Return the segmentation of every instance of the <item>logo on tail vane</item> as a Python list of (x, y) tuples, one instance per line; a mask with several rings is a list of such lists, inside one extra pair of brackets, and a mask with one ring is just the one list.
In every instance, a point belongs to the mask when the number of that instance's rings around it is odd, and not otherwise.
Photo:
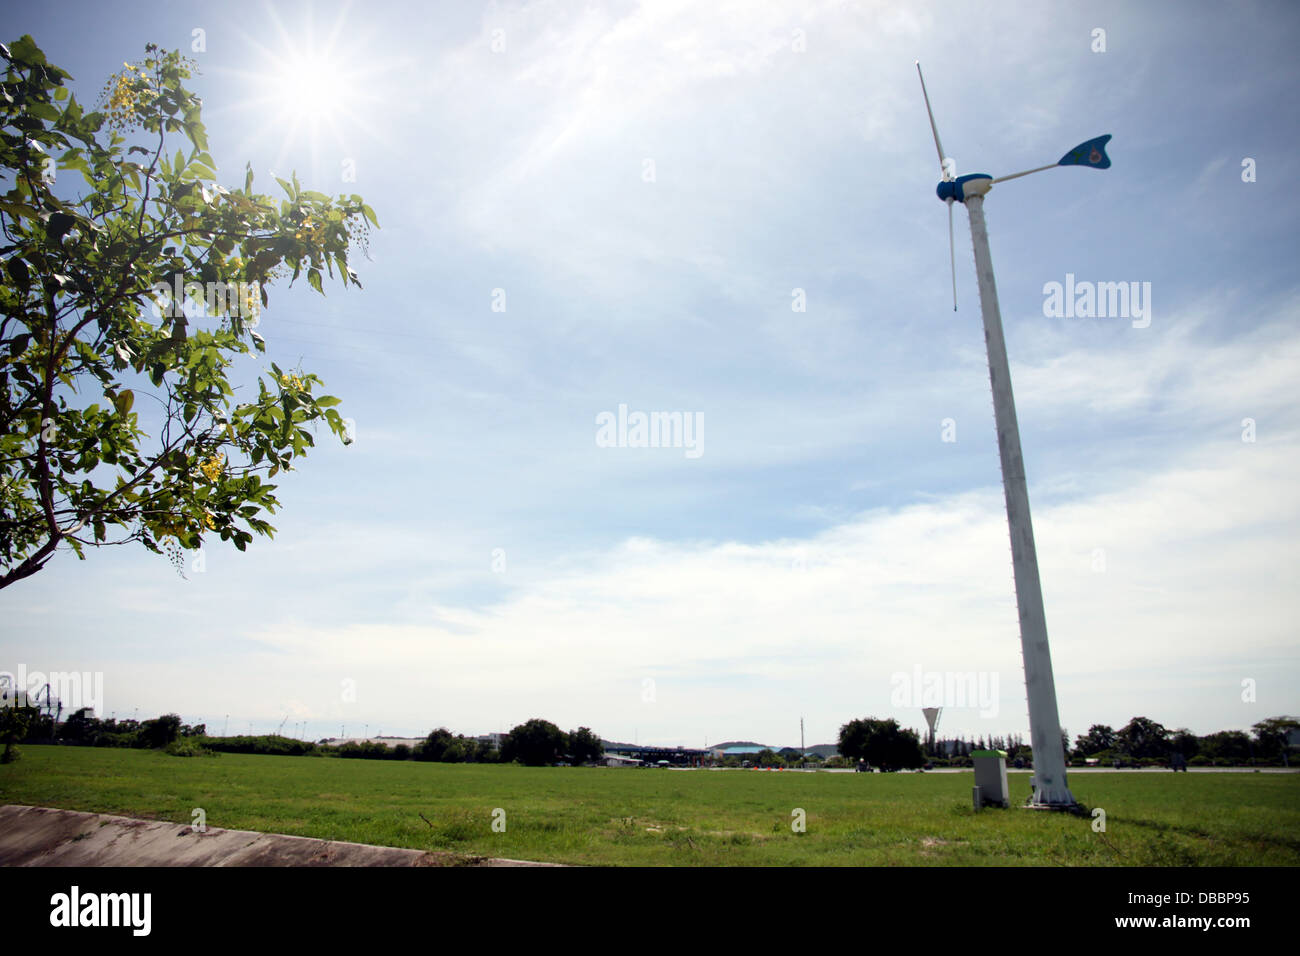
[(1105, 151), (1105, 146), (1112, 137), (1108, 134), (1082, 143), (1067, 153), (1057, 164), (1061, 166), (1072, 165), (1082, 165), (1100, 169), (1110, 168), (1111, 162)]

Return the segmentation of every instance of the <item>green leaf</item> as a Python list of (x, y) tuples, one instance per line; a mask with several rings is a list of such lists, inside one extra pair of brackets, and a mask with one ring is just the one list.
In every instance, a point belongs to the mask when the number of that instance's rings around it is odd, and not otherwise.
[(29, 283), (29, 270), (25, 260), (16, 256), (14, 256), (7, 260), (5, 264), (6, 270), (11, 277), (19, 286), (26, 287)]
[(46, 65), (47, 61), (43, 53), (36, 44), (30, 35), (24, 35), (18, 40), (10, 44), (8, 56), (19, 64)]
[(47, 238), (56, 243), (61, 242), (63, 236), (73, 228), (77, 221), (74, 216), (60, 212), (52, 213), (47, 222)]

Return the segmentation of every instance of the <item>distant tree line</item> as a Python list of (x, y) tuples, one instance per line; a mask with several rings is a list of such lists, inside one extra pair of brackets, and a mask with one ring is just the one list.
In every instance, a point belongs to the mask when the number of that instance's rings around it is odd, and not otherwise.
[[(1087, 734), (1076, 736), (1072, 745), (1067, 733), (1063, 733), (1063, 748), (1068, 760), (1075, 765), (1082, 765), (1091, 759), (1107, 765), (1117, 760), (1123, 765), (1161, 765), (1178, 753), (1192, 766), (1286, 765), (1289, 760), (1286, 740), (1289, 733), (1300, 728), (1300, 721), (1290, 715), (1263, 719), (1253, 725), (1250, 733), (1235, 730), (1196, 735), (1186, 728), (1170, 729), (1147, 717), (1134, 717), (1118, 731), (1107, 725), (1092, 725)], [(1018, 759), (1027, 764), (1032, 758), (1032, 749), (1020, 734), (972, 738), (940, 738), (926, 751), (935, 765), (967, 763), (974, 750), (1003, 750), (1010, 761)]]
[(1092, 725), (1087, 734), (1076, 737), (1073, 753), (1075, 760), (1091, 758), (1101, 761), (1119, 760), (1127, 763), (1162, 762), (1179, 753), (1191, 765), (1289, 764), (1287, 736), (1300, 728), (1300, 720), (1284, 715), (1261, 720), (1253, 725), (1250, 734), (1240, 731), (1222, 731), (1205, 735), (1195, 735), (1186, 728), (1170, 729), (1147, 717), (1135, 717), (1118, 731), (1106, 725)]
[(0, 740), (5, 744), (4, 763), (15, 758), (17, 743), (160, 749), (179, 756), (231, 753), (295, 756), (329, 756), (358, 759), (408, 760), (450, 763), (481, 763), (516, 762), (533, 766), (563, 764), (579, 765), (599, 760), (605, 750), (600, 737), (585, 726), (566, 733), (549, 721), (534, 719), (517, 726), (502, 738), (499, 751), (491, 742), (461, 735), (440, 726), (413, 747), (404, 743), (392, 746), (376, 741), (348, 741), (337, 746), (285, 737), (277, 734), (208, 737), (205, 724), (185, 725), (176, 713), (144, 721), (96, 718), (90, 708), (81, 708), (60, 724), (54, 716), (25, 701), (0, 708)]
[(461, 735), (454, 735), (446, 728), (435, 729), (420, 743), (411, 748), (402, 743), (391, 748), (379, 742), (348, 742), (337, 748), (338, 756), (375, 759), (410, 759), (418, 761), (457, 763), (515, 762), (532, 766), (544, 766), (561, 764), (580, 765), (598, 760), (605, 750), (601, 738), (585, 726), (566, 733), (553, 723), (540, 719), (533, 719), (515, 727), (501, 739), (499, 750), (489, 742)]
[(206, 725), (185, 725), (178, 715), (170, 714), (147, 720), (98, 720), (89, 707), (75, 712), (59, 724), (53, 714), (43, 712), (35, 705), (21, 700), (0, 709), (0, 736), (5, 744), (5, 751), (11, 760), (17, 743), (41, 744), (58, 743), (81, 746), (162, 749), (183, 740), (201, 741), (206, 739)]
[[(22, 699), (0, 708), (0, 742), (5, 746), (0, 761), (12, 760), (18, 743), (163, 749), (181, 756), (226, 752), (232, 753), (465, 763), (515, 762), (531, 766), (578, 765), (599, 761), (605, 751), (600, 737), (585, 726), (565, 733), (552, 722), (536, 718), (516, 726), (501, 739), (499, 751), (492, 743), (439, 727), (414, 746), (354, 740), (336, 746), (275, 735), (210, 737), (204, 724), (187, 725), (174, 713), (143, 721), (96, 718), (90, 708), (81, 708), (59, 724), (55, 715)], [(1169, 729), (1147, 717), (1135, 717), (1117, 731), (1107, 725), (1093, 725), (1071, 745), (1063, 732), (1063, 747), (1070, 762), (1079, 766), (1089, 760), (1126, 765), (1160, 765), (1179, 753), (1191, 766), (1282, 765), (1289, 763), (1287, 736), (1300, 728), (1300, 719), (1284, 715), (1255, 722), (1250, 734), (1233, 730), (1197, 736), (1185, 728)], [(825, 758), (793, 748), (766, 749), (745, 758), (732, 755), (718, 759), (721, 766), (798, 767), (845, 767), (860, 761), (881, 768), (898, 769), (969, 764), (973, 750), (1005, 750), (1009, 760), (1029, 764), (1033, 753), (1021, 735), (939, 739), (929, 749), (915, 730), (901, 728), (893, 719), (863, 718), (847, 722), (839, 731), (839, 755)]]
[(750, 756), (726, 755), (715, 760), (714, 765), (726, 768), (740, 768), (751, 766), (766, 768), (827, 768), (847, 765), (847, 761), (837, 756), (826, 758), (815, 752), (803, 753), (798, 748), (787, 747), (777, 750), (766, 748)]

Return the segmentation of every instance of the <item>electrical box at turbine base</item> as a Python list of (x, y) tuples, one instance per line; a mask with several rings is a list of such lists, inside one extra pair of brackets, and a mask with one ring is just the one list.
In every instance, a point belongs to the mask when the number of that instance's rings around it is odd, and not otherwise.
[(975, 785), (973, 792), (973, 803), (976, 810), (992, 805), (1009, 807), (1009, 793), (1006, 768), (1006, 752), (998, 750), (980, 750), (970, 752), (974, 763)]

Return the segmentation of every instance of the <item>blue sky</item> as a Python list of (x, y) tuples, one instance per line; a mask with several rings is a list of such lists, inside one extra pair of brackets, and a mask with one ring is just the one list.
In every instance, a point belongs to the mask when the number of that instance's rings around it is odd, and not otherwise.
[[(264, 189), (292, 169), (309, 189), (362, 194), (382, 222), (358, 268), (365, 290), (275, 288), (260, 327), (274, 360), (318, 373), (358, 431), (349, 448), (327, 438), (281, 486), (277, 536), (242, 553), (215, 544), (186, 581), (144, 549), (57, 556), (41, 573), (3, 592), (0, 669), (103, 671), (106, 712), (178, 713), (233, 732), (304, 724), (307, 735), (497, 731), (537, 715), (612, 738), (691, 745), (743, 737), (777, 744), (829, 741), (846, 719), (876, 714), (920, 726), (920, 712), (891, 700), (896, 672), (996, 674), (998, 714), (949, 705), (940, 732), (1027, 732), (1010, 558), (967, 216), (956, 209), (958, 312), (952, 312), (945, 209), (933, 193), (939, 170), (913, 61), (921, 59), (944, 145), (960, 173), (1004, 174), (1052, 162), (1080, 141), (1111, 132), (1111, 170), (1059, 169), (996, 186), (985, 203), (1025, 451), (1062, 722), (1072, 735), (1141, 715), (1202, 734), (1300, 710), (1294, 577), (1300, 550), (1297, 231), (1297, 11), (1291, 4), (962, 4), (812, 3), (406, 4), (49, 4), (5, 11), (5, 40), (30, 32), (85, 102), (149, 41), (195, 53), (212, 151), (230, 184), (250, 161)], [(596, 416), (619, 408), (684, 412), (703, 424), (698, 458), (679, 448), (599, 447)], [(1150, 320), (1045, 317), (1045, 283), (1150, 282)], [(285, 79), (286, 63), (328, 61), (334, 106), (320, 115)]]

